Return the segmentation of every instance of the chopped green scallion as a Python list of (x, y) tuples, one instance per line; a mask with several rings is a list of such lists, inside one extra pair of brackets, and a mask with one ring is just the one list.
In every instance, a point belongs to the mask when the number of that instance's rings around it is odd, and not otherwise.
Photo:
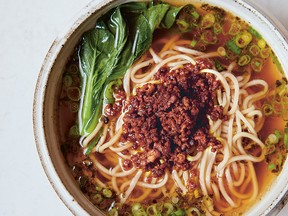
[(257, 32), (259, 31), (257, 31), (252, 27), (250, 26), (248, 30), (251, 34), (255, 36), (256, 38), (261, 39), (262, 37), (260, 33)]
[(180, 209), (176, 211), (171, 214), (171, 216), (184, 216), (185, 215), (185, 211), (181, 209)]
[(158, 211), (156, 207), (156, 204), (155, 204), (148, 206), (146, 210), (146, 213), (149, 215), (153, 216), (154, 215), (158, 215), (159, 212)]
[(203, 197), (203, 203), (205, 207), (206, 207), (209, 212), (212, 212), (214, 209), (214, 204), (212, 198), (207, 195)]
[(200, 17), (199, 13), (198, 13), (195, 11), (194, 10), (191, 14), (196, 20)]
[(249, 32), (245, 31), (240, 33), (236, 36), (235, 42), (238, 47), (243, 48), (247, 46), (252, 40), (253, 38), (251, 34)]
[(238, 61), (238, 65), (240, 66), (244, 66), (250, 63), (251, 59), (252, 58), (248, 55), (244, 55), (240, 57)]
[(192, 40), (190, 44), (192, 46), (190, 47), (195, 47), (197, 43), (197, 41), (196, 40)]
[(275, 169), (275, 164), (269, 164), (268, 167), (268, 169), (272, 171), (273, 170)]
[(102, 202), (103, 198), (101, 194), (94, 194), (91, 198), (93, 202), (93, 203), (98, 204)]
[(273, 133), (274, 134), (269, 134), (266, 140), (265, 139), (265, 144), (268, 145), (274, 145), (278, 143), (279, 141), (279, 140), (275, 134)]
[(72, 64), (68, 67), (67, 72), (70, 73), (75, 74), (79, 72), (79, 69), (77, 65), (76, 64)]
[(272, 114), (273, 112), (273, 107), (269, 104), (265, 103), (267, 104), (264, 104), (262, 110), (263, 108), (264, 115), (268, 116)]
[(260, 66), (260, 62), (259, 61), (255, 61), (255, 63), (254, 63), (256, 67), (259, 67)]
[(113, 194), (111, 190), (107, 188), (106, 187), (103, 191), (103, 193), (104, 197), (109, 198), (111, 198)]
[(97, 185), (95, 188), (97, 191), (101, 191), (103, 188)]
[(284, 130), (284, 138), (283, 139), (285, 148), (288, 149), (288, 128), (287, 126)]
[(264, 48), (260, 50), (260, 54), (261, 58), (265, 58), (264, 59), (269, 57), (271, 53), (271, 49), (269, 48)]
[(218, 39), (217, 38), (211, 30), (207, 30), (203, 32), (201, 36), (201, 39), (204, 43), (209, 44), (216, 44)]
[(115, 207), (113, 208), (109, 211), (109, 216), (118, 216), (118, 209)]
[(282, 135), (280, 131), (276, 129), (274, 132), (274, 133), (278, 139), (281, 139), (282, 137)]
[(209, 13), (205, 15), (202, 20), (201, 24), (202, 28), (206, 29), (211, 27), (213, 26), (215, 22), (215, 18), (214, 14), (210, 13)]
[(265, 142), (266, 146), (267, 144), (266, 149), (266, 153), (264, 154), (268, 155), (274, 153), (276, 149), (275, 145), (271, 145), (271, 144)]
[(144, 209), (142, 205), (140, 203), (136, 203), (132, 205), (132, 215), (135, 216), (147, 216), (147, 214)]
[(179, 18), (176, 22), (176, 24), (177, 24), (180, 31), (183, 32), (187, 31), (188, 30), (190, 26), (189, 23), (188, 23), (184, 20), (179, 20)]
[(260, 52), (260, 48), (256, 45), (255, 44), (253, 45), (249, 48), (249, 52), (254, 56), (258, 56)]
[(213, 26), (215, 35), (216, 34), (220, 34), (222, 32), (222, 28), (221, 24), (217, 22), (217, 24), (216, 22)]
[(79, 130), (78, 125), (73, 125), (69, 130), (69, 137), (72, 137), (79, 136)]
[(71, 112), (75, 113), (79, 111), (79, 104), (76, 102), (70, 101), (69, 103), (69, 107), (71, 111)]
[(278, 163), (281, 167), (283, 164), (283, 158), (282, 154), (279, 154), (278, 157)]
[(196, 214), (198, 216), (202, 215), (201, 214), (199, 210), (195, 207), (192, 207), (186, 210), (186, 215), (195, 215)]
[[(216, 59), (215, 61), (214, 59), (214, 63), (216, 68), (218, 72), (220, 72), (224, 70), (224, 68), (220, 62)], [(193, 158), (189, 155), (187, 156), (187, 160), (190, 161), (188, 160)], [(188, 157), (189, 156), (192, 158), (188, 158)]]
[(81, 92), (79, 88), (77, 87), (69, 87), (67, 90), (67, 95), (70, 100), (75, 101), (79, 101), (81, 97)]
[(226, 49), (224, 47), (220, 46), (221, 47), (218, 47), (217, 51), (219, 55), (223, 57), (226, 56), (227, 52), (226, 54)]
[(232, 23), (232, 26), (231, 24), (229, 31), (227, 32), (231, 35), (236, 35), (240, 32), (241, 28), (241, 25), (240, 24), (236, 22), (237, 23)]
[(173, 196), (175, 197), (172, 197), (171, 201), (173, 202), (171, 203), (177, 204), (179, 202), (179, 198), (177, 196)]
[(235, 54), (239, 55), (242, 51), (241, 48), (238, 47), (233, 40), (229, 40), (227, 43), (228, 48)]
[(169, 215), (173, 212), (174, 208), (172, 204), (170, 203), (164, 203), (163, 206), (161, 214), (164, 216), (168, 216)]
[(258, 58), (253, 58), (251, 62), (251, 65), (252, 69), (256, 72), (260, 72), (262, 69), (264, 63), (262, 59)]
[(63, 78), (63, 83), (66, 88), (70, 87), (72, 85), (73, 81), (71, 76), (69, 75), (65, 75)]
[(266, 41), (264, 39), (260, 39), (257, 44), (259, 44), (257, 45), (261, 48), (259, 49), (264, 49), (266, 46)]

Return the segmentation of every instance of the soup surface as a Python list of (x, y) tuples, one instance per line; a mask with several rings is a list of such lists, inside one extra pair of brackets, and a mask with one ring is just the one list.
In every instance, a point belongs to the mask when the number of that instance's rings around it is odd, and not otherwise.
[(81, 190), (94, 205), (108, 215), (235, 215), (243, 213), (263, 195), (273, 180), (281, 171), (286, 158), (288, 143), (288, 97), (287, 82), (277, 58), (265, 40), (265, 35), (261, 35), (244, 21), (224, 10), (207, 4), (188, 4), (175, 6), (157, 1), (146, 3), (128, 3), (114, 8), (97, 20), (95, 28), (85, 33), (66, 65), (63, 75), (63, 83), (59, 99), (59, 131), (62, 142), (61, 149), (71, 171)]

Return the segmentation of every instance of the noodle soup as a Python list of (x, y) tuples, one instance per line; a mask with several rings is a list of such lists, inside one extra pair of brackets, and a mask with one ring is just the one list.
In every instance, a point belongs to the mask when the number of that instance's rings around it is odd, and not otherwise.
[(274, 53), (261, 35), (244, 21), (219, 8), (204, 4), (173, 6), (165, 4), (128, 3), (111, 10), (97, 21), (96, 28), (84, 34), (65, 68), (59, 102), (59, 124), (62, 143), (61, 148), (69, 167), (84, 194), (98, 208), (109, 215), (213, 215), (243, 213), (263, 195), (266, 189), (281, 170), (286, 157), (288, 141), (287, 120), (287, 81), (283, 74), (282, 69)]

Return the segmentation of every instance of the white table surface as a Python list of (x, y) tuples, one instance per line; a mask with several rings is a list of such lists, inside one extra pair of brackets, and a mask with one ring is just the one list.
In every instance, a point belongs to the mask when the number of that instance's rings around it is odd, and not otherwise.
[[(0, 140), (1, 144), (0, 155), (0, 216), (11, 215), (31, 216), (38, 215), (44, 216), (57, 215), (72, 215), (69, 211), (58, 197), (51, 187), (41, 166), (35, 146), (32, 125), (32, 107), (34, 90), (38, 74), (42, 63), (46, 54), (54, 39), (61, 31), (62, 27), (77, 15), (77, 13), (91, 0), (18, 0), (14, 1), (0, 0), (0, 96), (1, 100), (0, 105)], [(277, 17), (288, 30), (288, 0), (254, 0), (254, 2), (259, 4)], [(288, 206), (284, 206), (283, 212), (288, 212)], [(283, 216), (288, 214), (280, 213)]]

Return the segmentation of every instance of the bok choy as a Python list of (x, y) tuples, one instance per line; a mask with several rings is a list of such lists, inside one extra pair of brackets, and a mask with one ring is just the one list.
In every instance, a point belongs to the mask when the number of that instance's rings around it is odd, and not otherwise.
[[(102, 113), (104, 103), (113, 103), (113, 97), (111, 100), (111, 95), (113, 84), (117, 80), (122, 79), (128, 68), (144, 53), (148, 50), (151, 45), (154, 30), (159, 27), (166, 28), (172, 27), (181, 8), (170, 7), (168, 4), (159, 4), (155, 5), (136, 2), (122, 5), (109, 11), (98, 20), (95, 28), (89, 31), (84, 34), (80, 45), (79, 56), (80, 71), (82, 80), (82, 91), (81, 108), (79, 112), (79, 130), (80, 134), (85, 136), (91, 133), (97, 125)], [(109, 96), (107, 97), (107, 91)]]

